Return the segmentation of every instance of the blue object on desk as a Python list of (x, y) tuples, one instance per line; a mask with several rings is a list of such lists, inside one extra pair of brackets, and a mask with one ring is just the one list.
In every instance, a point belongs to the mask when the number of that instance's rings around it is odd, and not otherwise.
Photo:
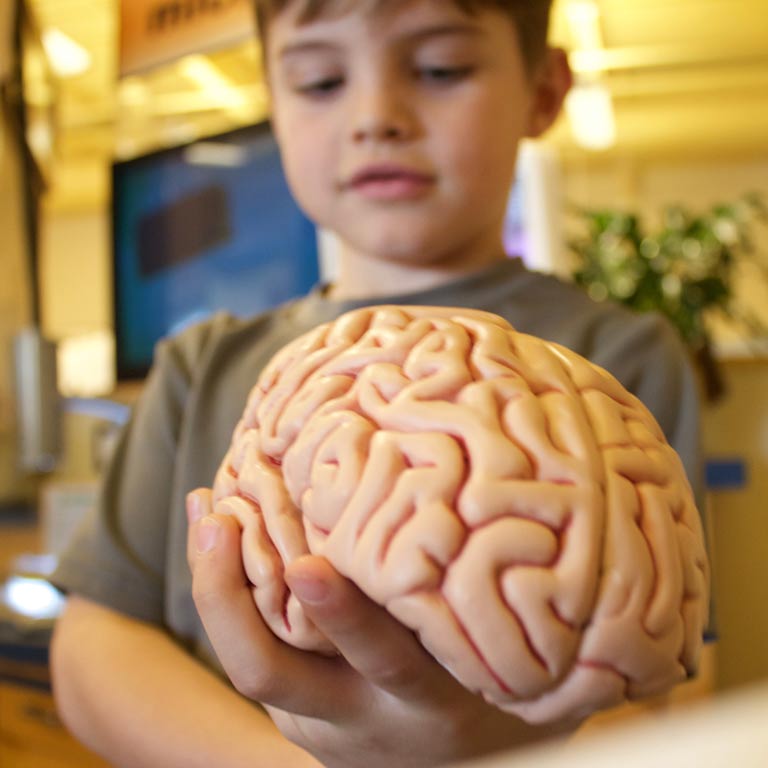
[(0, 681), (47, 690), (51, 688), (49, 664), (49, 645), (15, 643), (7, 643), (0, 640)]
[(747, 471), (746, 462), (739, 458), (719, 458), (707, 460), (705, 464), (705, 481), (707, 490), (734, 490), (744, 488), (747, 483)]

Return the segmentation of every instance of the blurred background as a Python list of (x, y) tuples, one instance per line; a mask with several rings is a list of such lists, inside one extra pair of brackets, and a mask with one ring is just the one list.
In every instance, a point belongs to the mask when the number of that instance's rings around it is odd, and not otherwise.
[[(333, 243), (304, 220), (287, 193), (268, 121), (269, 103), (248, 0), (219, 3), (167, 0), (0, 0), (0, 355), (0, 596), (0, 764), (14, 766), (100, 765), (63, 734), (48, 696), (47, 637), (61, 601), (45, 587), (44, 577), (80, 516), (92, 505), (103, 462), (139, 391), (155, 339), (219, 307), (241, 312), (304, 292), (319, 278), (333, 275)], [(632, 714), (655, 717), (690, 698), (708, 697), (760, 681), (768, 675), (768, 289), (768, 33), (766, 0), (555, 0), (551, 40), (568, 49), (576, 83), (560, 121), (544, 139), (525, 144), (510, 199), (506, 242), (532, 266), (578, 282), (595, 297), (667, 313), (689, 347), (701, 379), (707, 490), (705, 509), (713, 563), (716, 616), (702, 677), (670, 698)]]

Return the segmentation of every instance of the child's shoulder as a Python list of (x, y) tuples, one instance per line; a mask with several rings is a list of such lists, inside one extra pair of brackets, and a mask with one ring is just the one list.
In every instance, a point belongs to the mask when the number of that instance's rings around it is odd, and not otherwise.
[(155, 366), (172, 367), (184, 372), (191, 377), (193, 372), (210, 364), (211, 359), (218, 358), (229, 349), (250, 347), (273, 334), (275, 329), (285, 325), (290, 314), (289, 306), (280, 306), (248, 317), (238, 316), (226, 311), (217, 311), (205, 318), (190, 324), (158, 342), (155, 352)]

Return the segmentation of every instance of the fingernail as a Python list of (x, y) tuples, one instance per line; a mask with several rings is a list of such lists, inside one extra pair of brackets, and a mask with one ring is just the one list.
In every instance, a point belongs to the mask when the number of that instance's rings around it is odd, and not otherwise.
[(211, 551), (216, 544), (220, 531), (220, 525), (213, 517), (203, 517), (197, 529), (196, 536), (196, 540), (197, 548), (199, 553), (205, 553)]
[(295, 577), (290, 580), (289, 587), (297, 598), (302, 602), (310, 604), (320, 604), (326, 600), (330, 591), (327, 583), (318, 579)]
[(188, 523), (191, 525), (200, 520), (203, 516), (205, 511), (201, 500), (195, 492), (190, 492), (186, 498), (186, 508)]

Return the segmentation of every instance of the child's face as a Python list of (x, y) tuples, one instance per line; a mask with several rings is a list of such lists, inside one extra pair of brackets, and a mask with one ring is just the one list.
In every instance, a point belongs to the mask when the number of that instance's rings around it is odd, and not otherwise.
[(513, 176), (519, 139), (544, 128), (535, 78), (525, 72), (512, 19), (495, 9), (482, 8), (469, 17), (449, 0), (406, 0), (380, 4), (379, 10), (350, 10), (299, 24), (297, 3), (290, 4), (269, 25), (267, 54), (273, 98), (273, 118), (287, 174), (296, 197), (311, 218), (340, 236), (348, 248), (367, 257), (426, 265), (448, 260), (465, 264), (500, 253), (502, 221)]

